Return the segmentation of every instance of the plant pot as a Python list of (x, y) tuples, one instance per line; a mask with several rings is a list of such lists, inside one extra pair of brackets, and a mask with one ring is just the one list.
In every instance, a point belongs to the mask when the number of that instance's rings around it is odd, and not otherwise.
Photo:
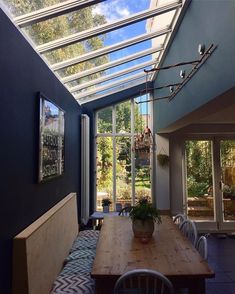
[(138, 220), (133, 220), (132, 225), (133, 232), (135, 237), (138, 238), (140, 238), (141, 242), (146, 243), (150, 240), (154, 231), (154, 222), (152, 219), (148, 219), (143, 221), (144, 220), (140, 220), (136, 219)]
[(109, 206), (103, 206), (103, 212), (105, 213), (109, 213)]
[(158, 162), (160, 166), (164, 166), (168, 165), (169, 161), (169, 156), (165, 154), (158, 154), (157, 157)]

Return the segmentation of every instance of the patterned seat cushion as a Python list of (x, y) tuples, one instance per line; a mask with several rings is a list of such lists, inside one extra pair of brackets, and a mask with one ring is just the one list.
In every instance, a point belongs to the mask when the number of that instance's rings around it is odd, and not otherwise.
[(68, 257), (65, 259), (65, 263), (67, 263), (69, 261), (79, 259), (91, 259), (93, 260), (95, 256), (95, 250), (93, 249), (88, 249), (82, 250), (82, 249), (80, 250), (76, 250), (70, 253)]
[(84, 236), (85, 237), (78, 237), (74, 242), (70, 251), (71, 252), (72, 252), (76, 250), (82, 250), (91, 249), (95, 250), (97, 245), (97, 239), (88, 238)]
[(91, 275), (86, 275), (82, 274), (83, 275), (58, 276), (53, 285), (53, 290), (52, 288), (51, 294), (93, 294), (94, 292), (94, 280), (89, 276)]
[(85, 237), (90, 238), (94, 239), (92, 238), (98, 239), (100, 231), (96, 230), (83, 230), (85, 231), (80, 231), (78, 236), (81, 237)]
[(60, 276), (67, 276), (77, 274), (88, 274), (91, 272), (93, 263), (93, 259), (88, 259), (88, 258), (86, 259), (77, 259), (69, 261), (68, 261), (59, 275)]

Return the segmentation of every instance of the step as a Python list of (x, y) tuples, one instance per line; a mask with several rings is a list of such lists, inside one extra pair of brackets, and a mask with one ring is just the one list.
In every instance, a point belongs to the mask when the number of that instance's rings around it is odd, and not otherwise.
[(192, 197), (194, 198), (189, 197), (187, 202), (188, 204), (188, 206), (207, 206), (208, 204), (208, 200), (204, 198), (200, 197)]
[(188, 206), (188, 215), (191, 216), (212, 216), (214, 215), (213, 210), (213, 209), (203, 206)]

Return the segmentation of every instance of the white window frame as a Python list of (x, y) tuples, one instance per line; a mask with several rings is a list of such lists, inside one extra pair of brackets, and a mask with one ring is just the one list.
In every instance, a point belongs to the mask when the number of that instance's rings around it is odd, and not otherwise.
[[(98, 117), (98, 113), (101, 109), (97, 110), (95, 114), (95, 141), (99, 137), (111, 137), (113, 146), (113, 163), (117, 162), (116, 161), (116, 142), (115, 138), (120, 137), (130, 137), (131, 141), (131, 149), (133, 150), (134, 142), (134, 136), (136, 135), (134, 127), (135, 126), (134, 115), (134, 111), (135, 99), (138, 97), (133, 97), (133, 98), (117, 103), (111, 106), (104, 107), (103, 109), (108, 108), (112, 107), (112, 133), (97, 133)], [(130, 100), (131, 104), (131, 133), (116, 133), (116, 106), (127, 101)], [(131, 196), (132, 206), (135, 202), (135, 152), (131, 151), (131, 188), (132, 186)], [(153, 184), (152, 186), (153, 180), (153, 153), (151, 149), (150, 156), (150, 188), (151, 192), (150, 193), (152, 200), (154, 199), (153, 194)], [(112, 173), (113, 181), (113, 192), (112, 199), (115, 209), (116, 201), (116, 181), (113, 179), (116, 179), (116, 164), (113, 164), (113, 175)], [(97, 208), (97, 166), (95, 163), (95, 179), (96, 183), (94, 191), (94, 208), (93, 206), (94, 212)], [(153, 104), (150, 102), (149, 109), (149, 113), (151, 118)], [(95, 158), (97, 158), (97, 144), (95, 144)], [(152, 126), (152, 122), (150, 118), (149, 126)]]

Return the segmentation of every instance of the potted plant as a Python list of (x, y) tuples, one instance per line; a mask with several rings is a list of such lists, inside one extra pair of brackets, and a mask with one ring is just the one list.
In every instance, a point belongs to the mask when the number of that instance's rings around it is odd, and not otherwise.
[(169, 162), (169, 155), (160, 153), (157, 155), (157, 159), (160, 166), (166, 166)]
[(136, 206), (134, 206), (130, 212), (130, 217), (132, 220), (132, 227), (134, 235), (136, 238), (140, 238), (141, 242), (145, 243), (149, 241), (151, 239), (154, 229), (154, 223), (160, 224), (161, 222), (161, 218), (158, 210), (150, 203), (149, 203), (147, 198), (141, 198), (138, 202)]
[(109, 211), (109, 206), (110, 206), (112, 202), (110, 198), (103, 198), (102, 201), (103, 212), (106, 213), (110, 212)]

